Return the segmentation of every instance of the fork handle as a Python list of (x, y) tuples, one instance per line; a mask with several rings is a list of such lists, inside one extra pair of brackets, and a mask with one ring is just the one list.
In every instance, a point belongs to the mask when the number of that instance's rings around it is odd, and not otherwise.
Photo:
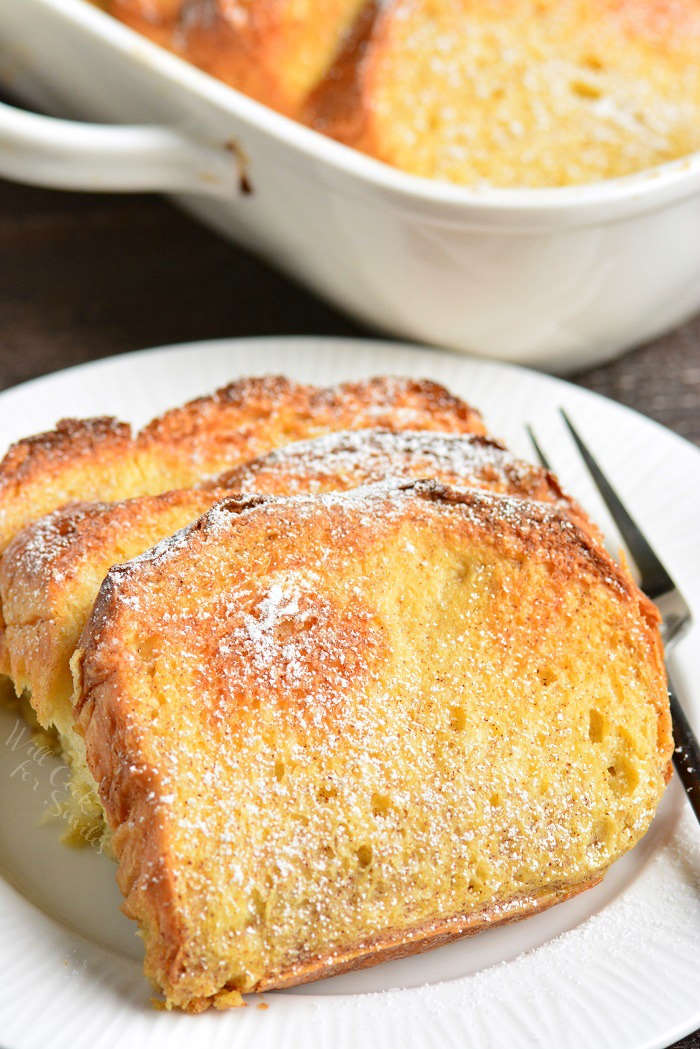
[(698, 821), (700, 823), (700, 747), (676, 694), (671, 678), (669, 673), (668, 678), (668, 689), (672, 721), (674, 742), (673, 763)]

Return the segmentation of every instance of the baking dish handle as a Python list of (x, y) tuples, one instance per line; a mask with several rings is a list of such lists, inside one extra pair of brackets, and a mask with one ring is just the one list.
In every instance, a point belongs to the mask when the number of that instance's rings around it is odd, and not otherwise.
[(198, 141), (172, 128), (148, 125), (118, 126), (91, 124), (42, 116), (0, 103), (0, 176), (19, 182), (62, 189), (109, 192), (156, 191), (198, 193), (229, 198), (248, 188), (244, 152), (234, 140), (217, 145)]

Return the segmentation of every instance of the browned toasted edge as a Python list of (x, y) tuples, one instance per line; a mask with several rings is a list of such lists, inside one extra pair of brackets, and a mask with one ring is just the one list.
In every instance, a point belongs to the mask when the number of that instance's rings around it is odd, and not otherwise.
[(3, 500), (14, 495), (48, 471), (54, 472), (63, 466), (72, 466), (86, 456), (91, 456), (102, 450), (130, 447), (132, 439), (131, 425), (110, 416), (88, 418), (64, 418), (59, 420), (54, 429), (28, 436), (11, 444), (0, 463), (0, 528), (4, 514)]
[(442, 385), (432, 380), (402, 376), (382, 375), (325, 386), (299, 383), (279, 373), (239, 378), (211, 393), (195, 398), (156, 417), (139, 432), (137, 440), (147, 445), (150, 441), (190, 436), (219, 409), (258, 405), (258, 411), (265, 406), (287, 404), (311, 416), (322, 411), (356, 407), (358, 411), (371, 405), (380, 405), (390, 414), (402, 407), (402, 397), (413, 396), (423, 398), (423, 410), (448, 415), (461, 424), (466, 432), (486, 433), (480, 412)]
[[(265, 979), (260, 980), (248, 993), (259, 993), (284, 989), (362, 969), (370, 968), (387, 961), (393, 961), (432, 950), (464, 937), (475, 935), (488, 929), (522, 920), (567, 900), (599, 884), (607, 871), (607, 866), (583, 881), (574, 884), (551, 887), (542, 892), (513, 898), (505, 905), (495, 902), (474, 912), (458, 914), (443, 920), (427, 920), (404, 930), (392, 929), (357, 945), (336, 948), (324, 956), (300, 960)], [(218, 994), (207, 998), (192, 998), (182, 1010), (191, 1013), (200, 1013), (217, 1004)], [(225, 998), (229, 991), (225, 988), (220, 994)]]
[(550, 887), (545, 891), (513, 898), (505, 905), (497, 901), (474, 912), (455, 915), (443, 920), (422, 922), (406, 930), (390, 930), (359, 945), (334, 951), (326, 957), (300, 961), (268, 979), (259, 981), (253, 990), (257, 992), (284, 988), (336, 975), (356, 969), (367, 968), (387, 960), (395, 960), (442, 946), (464, 936), (476, 934), (488, 928), (510, 923), (529, 917), (599, 884), (606, 872), (605, 868), (583, 881), (575, 884)]
[(142, 0), (97, 0), (97, 5), (103, 8), (116, 19), (163, 47), (173, 49), (175, 45), (175, 33), (179, 11), (185, 4), (186, 0), (174, 0), (170, 3), (163, 3), (163, 0), (153, 0), (149, 3)]
[[(124, 699), (113, 664), (101, 664), (97, 652), (103, 630), (108, 629), (118, 586), (145, 559), (152, 561), (167, 550), (187, 547), (193, 537), (207, 532), (213, 514), (223, 510), (240, 517), (262, 505), (307, 500), (233, 495), (216, 504), (212, 510), (140, 559), (112, 568), (103, 583), (72, 663), (75, 685), (75, 711), (77, 726), (85, 737), (88, 762), (114, 833), (113, 844), (118, 863), (118, 881), (125, 898), (123, 909), (128, 916), (137, 917), (154, 932), (165, 971), (175, 965), (184, 927), (173, 903), (175, 892), (171, 866), (166, 862), (169, 846), (159, 821), (147, 819), (145, 797), (158, 783), (155, 769), (135, 781), (121, 755), (128, 754), (135, 741), (124, 710)], [(472, 490), (454, 490), (436, 482), (416, 481), (390, 486), (372, 486), (379, 494), (412, 496), (447, 506), (464, 506), (467, 513), (476, 513), (487, 529), (500, 525), (527, 547), (563, 548), (571, 571), (588, 564), (605, 585), (637, 606), (660, 682), (666, 682), (656, 610), (625, 571), (591, 537), (558, 508)], [(599, 871), (580, 884), (551, 886), (520, 901), (495, 902), (481, 912), (454, 916), (405, 930), (388, 930), (372, 941), (349, 945), (324, 957), (296, 961), (287, 969), (260, 980), (254, 989), (260, 991), (284, 987), (426, 950), (470, 932), (536, 913), (597, 883), (605, 872)], [(157, 867), (161, 873), (157, 883), (137, 890), (143, 896), (141, 905), (134, 907), (131, 897), (141, 871)], [(658, 696), (653, 699), (660, 725), (664, 722), (668, 733), (658, 731), (659, 747), (669, 735), (665, 746), (670, 770), (670, 714)], [(194, 998), (184, 1007), (197, 1012), (215, 1003), (216, 994), (206, 998)], [(506, 503), (518, 503), (516, 515), (504, 508)], [(129, 825), (140, 827), (140, 837), (131, 834)]]
[[(277, 463), (283, 466), (287, 459), (293, 460), (296, 450), (312, 451), (316, 440), (327, 441), (328, 437), (335, 438), (336, 444), (331, 448), (331, 452), (344, 450), (343, 441), (348, 439), (350, 450), (364, 438), (369, 446), (377, 438), (396, 438), (400, 444), (401, 439), (418, 437), (430, 442), (431, 438), (464, 442), (470, 447), (490, 449), (504, 454), (503, 472), (507, 480), (513, 484), (512, 490), (500, 493), (526, 497), (526, 492), (515, 489), (518, 483), (512, 482), (512, 472), (523, 468), (542, 485), (542, 493), (527, 492), (527, 498), (561, 505), (572, 520), (602, 545), (605, 540), (600, 530), (577, 501), (562, 486), (558, 478), (552, 471), (514, 455), (501, 440), (489, 434), (476, 432), (451, 432), (406, 430), (398, 431), (377, 427), (372, 429), (335, 431), (331, 434), (283, 445), (216, 476), (208, 485), (228, 488), (234, 491), (251, 489), (240, 487), (249, 481), (253, 483), (257, 475)], [(395, 471), (386, 476), (401, 477), (403, 464), (399, 462)], [(466, 487), (482, 487), (475, 483), (465, 482)], [(462, 487), (456, 480), (451, 486)], [(323, 463), (319, 457), (319, 467)]]
[[(16, 501), (23, 492), (48, 472), (54, 475), (63, 467), (71, 469), (84, 457), (93, 455), (99, 450), (126, 448), (131, 445), (132, 437), (130, 425), (111, 416), (100, 416), (86, 419), (68, 418), (60, 419), (54, 429), (28, 436), (11, 444), (0, 462), (0, 556), (16, 530)], [(7, 675), (8, 660), (4, 638), (4, 622), (0, 608), (0, 675)]]
[[(178, 444), (192, 438), (206, 444), (208, 437), (221, 425), (230, 438), (237, 428), (226, 415), (227, 409), (239, 409), (242, 414), (236, 425), (250, 429), (251, 418), (242, 418), (246, 408), (259, 420), (284, 406), (298, 411), (306, 419), (318, 411), (360, 409), (381, 405), (385, 410), (384, 426), (390, 423), (391, 412), (402, 407), (402, 398), (415, 396), (423, 399), (422, 411), (450, 418), (456, 431), (485, 433), (480, 412), (433, 380), (383, 375), (329, 386), (304, 385), (277, 373), (238, 379), (160, 414), (133, 436), (131, 426), (111, 416), (61, 419), (54, 429), (23, 438), (11, 445), (0, 464), (0, 555), (20, 527), (70, 501), (81, 500), (82, 493), (73, 492), (68, 498), (41, 505), (38, 511), (18, 520), (17, 500), (30, 494), (31, 485), (49, 476), (54, 480), (61, 467), (69, 471), (84, 465), (88, 470), (98, 451), (122, 450), (139, 462), (140, 483), (123, 497), (158, 492), (158, 485), (149, 474), (149, 456), (177, 459)], [(8, 657), (4, 641), (2, 613), (0, 609), (0, 674), (8, 674)], [(179, 484), (165, 477), (161, 492)], [(242, 452), (237, 463), (257, 453), (246, 454), (244, 434)]]
[[(83, 565), (87, 554), (103, 560), (106, 550), (115, 564), (124, 557), (114, 544), (112, 527), (117, 521), (128, 540), (128, 529), (135, 526), (140, 534), (145, 525), (152, 525), (155, 515), (180, 510), (191, 512), (190, 521), (194, 521), (217, 501), (230, 494), (230, 489), (212, 487), (181, 489), (152, 495), (138, 496), (112, 503), (97, 501), (72, 502), (64, 505), (25, 526), (14, 537), (0, 558), (0, 606), (3, 610), (3, 621), (0, 627), (0, 672), (8, 675), (18, 695), (25, 688), (29, 702), (43, 726), (51, 721), (49, 708), (45, 702), (45, 685), (48, 674), (55, 674), (55, 602), (65, 603), (65, 574), (69, 580), (74, 577), (77, 564)], [(7, 636), (12, 627), (34, 628), (34, 635)], [(41, 542), (45, 556), (38, 561), (32, 555), (32, 546)], [(61, 578), (56, 582), (56, 570)]]
[(24, 481), (35, 473), (37, 466), (42, 466), (64, 460), (67, 453), (74, 455), (84, 451), (92, 451), (97, 443), (121, 443), (131, 439), (131, 425), (110, 416), (83, 418), (61, 418), (53, 429), (25, 437), (11, 444), (0, 464), (0, 488)]
[(327, 72), (307, 97), (301, 109), (300, 119), (315, 130), (350, 145), (360, 147), (365, 131), (367, 119), (367, 110), (363, 104), (362, 71), (364, 54), (370, 43), (381, 8), (381, 0), (369, 0), (360, 12)]

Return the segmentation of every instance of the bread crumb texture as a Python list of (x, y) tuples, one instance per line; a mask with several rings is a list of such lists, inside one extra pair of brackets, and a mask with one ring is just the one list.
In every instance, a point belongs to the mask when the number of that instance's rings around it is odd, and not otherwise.
[(217, 491), (217, 476), (289, 442), (342, 430), (377, 426), (392, 431), (416, 430), (443, 431), (435, 441), (445, 440), (445, 434), (484, 434), (481, 414), (436, 382), (397, 376), (378, 376), (328, 387), (300, 384), (278, 375), (241, 378), (211, 393), (166, 411), (133, 436), (130, 426), (111, 417), (61, 420), (54, 429), (14, 443), (0, 462), (0, 673), (11, 677), (17, 694), (27, 694), (41, 726), (56, 728), (72, 771), (71, 792), (62, 811), (74, 837), (103, 841), (102, 811), (85, 759), (83, 740), (73, 731), (69, 662), (104, 576), (112, 565), (130, 559), (198, 517), (233, 486), (230, 481)]
[(243, 465), (196, 489), (170, 492), (112, 503), (74, 503), (47, 515), (20, 531), (0, 561), (0, 593), (5, 621), (3, 641), (8, 670), (18, 693), (28, 695), (41, 725), (56, 727), (72, 771), (69, 792), (61, 808), (74, 837), (105, 844), (102, 811), (93, 779), (86, 765), (83, 739), (73, 731), (72, 684), (69, 664), (106, 572), (114, 565), (129, 560), (192, 521), (231, 491), (285, 495), (350, 489), (363, 484), (393, 479), (429, 477), (458, 487), (476, 487), (556, 504), (591, 533), (596, 531), (581, 509), (561, 490), (553, 474), (516, 458), (497, 442), (480, 435), (370, 429), (332, 433), (288, 445)]
[(657, 619), (627, 576), (558, 508), (520, 499), (417, 483), (311, 497), (228, 499), (193, 526), (107, 576), (74, 662), (78, 720), (110, 825), (127, 912), (143, 926), (147, 972), (171, 1005), (193, 1010), (239, 1001), (234, 993), (284, 986), (440, 941), (441, 929), (457, 933), (526, 914), (595, 882), (646, 831), (667, 779), (671, 739)]
[(537, 187), (572, 185), (627, 175), (684, 156), (700, 148), (700, 0), (410, 0), (193, 0), (175, 7), (172, 0), (108, 0), (108, 10), (202, 68), (267, 105), (408, 172), (472, 186)]
[(566, 186), (627, 175), (681, 157), (700, 148), (700, 3), (671, 0), (505, 0), (396, 0), (381, 11), (359, 70), (362, 117), (358, 145), (377, 157), (414, 174), (478, 186), (525, 187)]

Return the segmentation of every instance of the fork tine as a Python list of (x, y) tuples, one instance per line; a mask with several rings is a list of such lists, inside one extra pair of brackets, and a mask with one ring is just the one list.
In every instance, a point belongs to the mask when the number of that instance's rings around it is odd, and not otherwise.
[(525, 424), (525, 428), (535, 452), (536, 456), (542, 467), (552, 472), (552, 465), (544, 453), (540, 445), (530, 424)]
[(607, 478), (581, 438), (564, 409), (560, 408), (560, 412), (569, 431), (600, 494), (619, 530), (641, 575), (641, 589), (653, 600), (676, 586), (640, 529), (631, 517)]

